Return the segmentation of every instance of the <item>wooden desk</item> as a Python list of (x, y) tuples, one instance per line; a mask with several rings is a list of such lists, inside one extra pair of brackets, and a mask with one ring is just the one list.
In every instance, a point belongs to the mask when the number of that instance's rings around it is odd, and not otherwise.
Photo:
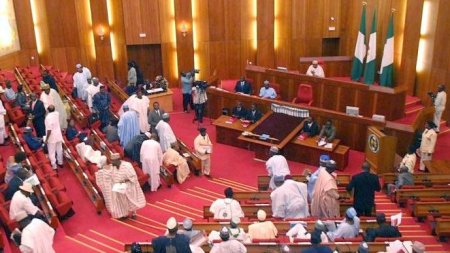
[(314, 107), (304, 106), (287, 102), (270, 100), (257, 97), (239, 94), (230, 92), (220, 89), (211, 87), (207, 89), (208, 98), (209, 98), (207, 105), (208, 107), (208, 116), (214, 119), (221, 117), (223, 108), (233, 108), (237, 101), (241, 101), (245, 107), (249, 107), (253, 102), (257, 105), (258, 109), (265, 113), (271, 110), (271, 104), (276, 103), (280, 105), (309, 110), (311, 115), (320, 123), (324, 123), (328, 119), (332, 119), (333, 123), (336, 128), (337, 138), (339, 138), (343, 144), (353, 149), (360, 151), (364, 151), (367, 137), (367, 132), (368, 126), (373, 126), (384, 127), (385, 123), (383, 122), (375, 121), (370, 118), (364, 117), (356, 117), (348, 115), (344, 113)]
[[(267, 160), (269, 157), (269, 150), (272, 146), (276, 146), (280, 150), (284, 148), (300, 131), (303, 126), (303, 122), (302, 122), (292, 130), (284, 139), (277, 141), (266, 141), (254, 138), (255, 137), (239, 135), (238, 139), (249, 144), (251, 149), (255, 152), (255, 158), (263, 160)], [(272, 115), (274, 112), (270, 111), (264, 115), (259, 121), (249, 127), (247, 131), (251, 132)]]
[(281, 100), (290, 101), (295, 97), (297, 93), (298, 85), (302, 83), (311, 85), (313, 89), (313, 106), (319, 108), (327, 109), (339, 112), (345, 112), (347, 106), (354, 106), (359, 107), (360, 114), (366, 117), (372, 117), (373, 114), (378, 114), (385, 115), (386, 120), (395, 120), (404, 117), (404, 108), (406, 97), (406, 87), (389, 88), (373, 85), (368, 85), (340, 78), (320, 78), (292, 72), (286, 72), (274, 69), (251, 65), (247, 65), (246, 70), (246, 77), (253, 80), (253, 90), (259, 90), (262, 85), (264, 80), (269, 80), (270, 82), (279, 84)]
[(245, 128), (242, 124), (241, 121), (237, 119), (232, 123), (233, 117), (229, 116), (222, 115), (212, 123), (216, 126), (216, 139), (217, 143), (220, 143), (228, 145), (242, 148), (246, 148), (249, 144), (237, 138), (241, 136), (242, 132), (246, 130), (249, 127)]
[[(420, 185), (431, 186), (437, 184), (449, 184), (450, 182), (450, 174), (443, 174), (419, 173), (415, 173), (414, 175), (413, 173), (414, 181), (414, 185)], [(383, 178), (384, 186), (388, 184), (394, 184), (394, 181), (398, 179), (397, 178), (398, 174), (396, 173), (383, 173), (385, 174), (381, 174), (382, 180)]]
[(449, 174), (450, 172), (450, 160), (432, 160), (428, 161), (424, 161), (424, 163), (429, 172), (437, 174)]
[(441, 215), (450, 215), (450, 202), (446, 201), (438, 202), (423, 202), (419, 201), (414, 204), (414, 208), (413, 212), (414, 216), (418, 218), (418, 219), (422, 219), (426, 217), (429, 213), (433, 213)]
[(305, 140), (299, 140), (298, 138), (294, 138), (287, 146), (285, 149), (285, 154), (286, 158), (290, 160), (308, 164), (318, 166), (319, 164), (320, 156), (323, 154), (328, 154), (335, 161), (337, 165), (337, 169), (341, 170), (345, 168), (348, 164), (349, 151), (349, 147), (340, 145), (340, 139), (334, 139), (332, 148), (321, 147), (317, 145), (318, 138), (320, 137), (316, 136)]
[(423, 189), (400, 189), (396, 191), (396, 201), (399, 205), (403, 204), (410, 198), (420, 198), (418, 199), (425, 197), (425, 198), (430, 197), (446, 197), (450, 196), (450, 188), (437, 189), (429, 188), (425, 188)]
[(150, 100), (150, 108), (153, 108), (153, 104), (154, 102), (158, 102), (161, 108), (165, 110), (165, 112), (172, 112), (173, 110), (173, 92), (171, 89), (167, 89), (167, 91), (165, 92), (155, 94), (151, 95), (147, 95)]

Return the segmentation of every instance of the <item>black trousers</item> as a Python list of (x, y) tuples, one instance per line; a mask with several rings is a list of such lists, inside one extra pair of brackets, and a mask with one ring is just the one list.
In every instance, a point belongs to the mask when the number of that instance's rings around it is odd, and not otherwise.
[(373, 205), (369, 206), (358, 206), (354, 205), (354, 207), (357, 213), (358, 217), (362, 216), (371, 217), (372, 215), (372, 213)]
[(192, 95), (189, 93), (183, 93), (183, 110), (186, 111), (188, 110), (188, 106), (189, 104), (192, 111), (194, 108), (193, 102), (192, 99)]
[(201, 122), (203, 121), (203, 116), (205, 107), (205, 103), (200, 103), (202, 104), (194, 104), (195, 108), (195, 119)]

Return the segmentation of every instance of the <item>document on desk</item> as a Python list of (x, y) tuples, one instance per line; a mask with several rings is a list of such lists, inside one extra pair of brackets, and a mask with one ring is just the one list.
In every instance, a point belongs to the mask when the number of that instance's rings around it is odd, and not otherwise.
[(117, 192), (123, 194), (125, 193), (127, 188), (127, 184), (125, 183), (117, 183), (113, 185), (112, 190), (113, 192)]

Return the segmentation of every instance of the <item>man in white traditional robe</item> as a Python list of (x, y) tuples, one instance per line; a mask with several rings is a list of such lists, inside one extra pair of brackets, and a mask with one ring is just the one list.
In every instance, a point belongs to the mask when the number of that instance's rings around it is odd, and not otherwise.
[(81, 64), (77, 64), (76, 67), (77, 71), (74, 73), (73, 78), (73, 87), (76, 89), (78, 98), (83, 99), (84, 93), (84, 88), (88, 86), (88, 79), (91, 79), (91, 73), (89, 69), (85, 67), (84, 68)]
[(211, 163), (212, 143), (210, 139), (208, 134), (206, 132), (206, 128), (201, 128), (199, 129), (200, 133), (194, 140), (194, 146), (195, 152), (199, 157), (202, 161), (202, 173), (207, 177), (211, 177), (210, 174)]
[(399, 168), (400, 168), (404, 166), (408, 168), (409, 173), (414, 174), (414, 170), (417, 158), (416, 155), (416, 151), (415, 149), (410, 147), (407, 153), (403, 158), (399, 166)]
[(136, 211), (145, 206), (146, 202), (143, 192), (139, 184), (136, 173), (131, 163), (120, 160), (120, 154), (116, 153), (112, 153), (110, 158), (111, 160), (111, 165), (106, 165), (96, 173), (96, 182), (105, 197), (105, 203), (107, 203), (106, 199), (110, 199), (110, 208), (108, 210), (113, 218), (120, 219), (126, 219), (129, 215), (132, 219), (136, 219)]
[(10, 203), (9, 216), (12, 221), (20, 212), (24, 212), (28, 215), (35, 215), (42, 214), (42, 212), (37, 206), (33, 204), (30, 198), (31, 194), (34, 192), (31, 184), (24, 182), (20, 187), (19, 185), (19, 190), (15, 192), (12, 198)]
[(93, 111), (93, 96), (100, 91), (100, 86), (103, 86), (103, 84), (99, 83), (99, 82), (98, 78), (94, 77), (92, 79), (92, 84), (89, 85), (86, 89), (87, 99), (86, 101), (89, 109), (92, 114)]
[(97, 165), (98, 169), (102, 167), (106, 164), (107, 160), (106, 156), (102, 155), (102, 153), (98, 150), (94, 150), (89, 144), (85, 143), (88, 142), (88, 137), (84, 137), (86, 138), (82, 142), (78, 143), (75, 147), (80, 157), (83, 161), (88, 161)]
[[(357, 237), (359, 233), (360, 223), (356, 210), (352, 207), (346, 210), (346, 212), (344, 220), (340, 223), (335, 231), (331, 231), (327, 232), (327, 235), (330, 241), (335, 241), (335, 239), (340, 238), (348, 239)], [(333, 222), (335, 221), (331, 221), (329, 222)]]
[(220, 237), (222, 241), (223, 242), (214, 244), (210, 252), (213, 253), (245, 253), (248, 251), (247, 250), (243, 243), (237, 240), (232, 240), (230, 237), (230, 232), (228, 228), (227, 227), (223, 227), (220, 232)]
[(260, 209), (257, 213), (258, 222), (253, 224), (249, 225), (248, 230), (248, 234), (251, 239), (261, 239), (266, 240), (271, 239), (275, 239), (278, 234), (278, 231), (276, 227), (273, 223), (272, 221), (266, 221), (266, 213), (265, 211)]
[(308, 192), (308, 196), (309, 200), (311, 200), (314, 192), (315, 184), (317, 180), (318, 175), (320, 171), (320, 170), (325, 169), (326, 164), (327, 164), (330, 159), (331, 158), (327, 155), (321, 155), (320, 158), (319, 163), (319, 167), (315, 172), (311, 174), (311, 173), (307, 168), (304, 172), (304, 173), (306, 176), (308, 181), (307, 186)]
[(132, 140), (135, 136), (140, 134), (139, 123), (139, 121), (138, 116), (136, 111), (129, 110), (129, 106), (124, 104), (123, 109), (123, 114), (121, 114), (118, 124), (118, 133), (120, 141), (120, 145), (125, 148), (127, 146), (128, 142)]
[(48, 154), (49, 159), (53, 168), (53, 169), (57, 169), (57, 164), (62, 167), (63, 163), (63, 150), (62, 145), (63, 139), (62, 132), (59, 120), (60, 119), (59, 114), (55, 109), (53, 105), (48, 106), (48, 113), (45, 119), (45, 124), (46, 132), (45, 143), (47, 144)]
[(323, 68), (319, 65), (317, 60), (314, 60), (312, 63), (312, 65), (310, 65), (306, 73), (308, 75), (313, 76), (320, 77), (324, 78), (325, 76)]
[(435, 112), (433, 121), (436, 126), (436, 132), (439, 132), (440, 130), (440, 123), (442, 115), (445, 109), (446, 103), (447, 98), (445, 90), (445, 85), (441, 84), (438, 87), (438, 91), (434, 100), (434, 102)]
[(43, 91), (41, 94), (40, 99), (43, 103), (46, 110), (48, 111), (48, 107), (52, 104), (55, 108), (55, 109), (59, 114), (59, 123), (62, 129), (66, 129), (68, 124), (67, 119), (67, 112), (66, 112), (64, 104), (59, 94), (56, 90), (50, 88), (49, 84), (47, 84), (41, 81), (40, 85)]
[(231, 187), (229, 187), (224, 190), (225, 198), (223, 199), (218, 199), (214, 201), (210, 207), (209, 211), (214, 214), (214, 219), (231, 219), (234, 217), (242, 218), (244, 217), (244, 213), (238, 201), (233, 199), (234, 192), (233, 191)]
[(309, 210), (307, 198), (307, 187), (305, 183), (296, 182), (287, 176), (286, 180), (283, 176), (275, 176), (274, 181), (277, 188), (270, 194), (272, 206), (273, 217), (276, 217), (285, 219), (296, 218), (304, 218), (309, 216)]
[(54, 253), (55, 251), (53, 248), (53, 241), (55, 233), (55, 230), (46, 223), (38, 218), (30, 217), (24, 212), (22, 212), (16, 215), (15, 219), (18, 223), (21, 230), (21, 232), (17, 229), (13, 231), (11, 237), (16, 239), (15, 235), (20, 234), (20, 243), (19, 248), (22, 253)]
[(179, 154), (178, 150), (179, 150), (178, 144), (179, 143), (176, 142), (172, 143), (170, 148), (163, 154), (163, 165), (167, 167), (172, 165), (176, 167), (177, 182), (180, 184), (184, 182), (187, 178), (188, 177), (190, 172), (189, 167), (187, 161), (184, 157)]
[(273, 146), (270, 149), (270, 156), (271, 156), (266, 162), (266, 168), (268, 172), (268, 174), (271, 178), (269, 184), (270, 189), (274, 190), (276, 187), (274, 183), (274, 176), (283, 176), (290, 175), (290, 170), (287, 161), (285, 157), (279, 154), (279, 150), (277, 147)]
[(327, 235), (325, 232), (327, 228), (323, 221), (319, 220), (318, 219), (315, 223), (313, 231), (309, 232), (308, 232), (306, 228), (308, 223), (300, 221), (292, 227), (289, 230), (285, 235), (289, 237), (289, 241), (292, 243), (294, 242), (295, 238), (302, 239), (310, 239), (311, 237), (311, 233), (315, 233), (319, 233), (322, 241), (322, 243), (328, 243), (329, 240)]
[(3, 103), (0, 99), (0, 145), (1, 145), (5, 144), (5, 140), (8, 136), (5, 125), (5, 118), (4, 118), (6, 114), (6, 110), (3, 105)]
[(177, 141), (177, 140), (171, 127), (169, 124), (170, 118), (168, 113), (164, 113), (162, 116), (162, 120), (160, 120), (157, 124), (155, 128), (158, 135), (162, 151), (164, 153), (170, 148), (171, 144)]
[(160, 186), (160, 170), (162, 163), (163, 159), (163, 155), (160, 144), (156, 140), (156, 135), (152, 134), (149, 140), (143, 141), (140, 152), (140, 160), (142, 164), (142, 169), (144, 173), (149, 175), (149, 183), (151, 187), (151, 191), (156, 191)]
[(425, 129), (422, 134), (422, 139), (420, 147), (421, 158), (420, 163), (419, 171), (424, 172), (426, 171), (426, 167), (423, 161), (427, 161), (432, 160), (432, 155), (434, 152), (437, 139), (437, 134), (434, 129), (435, 129), (436, 125), (431, 121), (425, 123)]
[[(122, 106), (128, 105), (130, 110), (134, 110), (138, 113), (139, 123), (139, 127), (141, 132), (148, 132), (150, 128), (149, 124), (148, 123), (148, 113), (150, 100), (147, 96), (143, 96), (143, 92), (142, 89), (138, 89), (135, 94), (131, 96), (126, 100)], [(122, 107), (120, 111), (119, 109), (119, 115), (121, 116), (123, 114), (123, 110)]]

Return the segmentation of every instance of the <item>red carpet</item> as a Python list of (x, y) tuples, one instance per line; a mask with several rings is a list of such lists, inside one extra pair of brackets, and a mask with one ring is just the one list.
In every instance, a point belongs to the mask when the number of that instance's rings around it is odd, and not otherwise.
[[(73, 208), (76, 214), (67, 220), (62, 222), (62, 226), (58, 229), (55, 241), (55, 248), (57, 252), (123, 252), (123, 244), (138, 241), (148, 241), (163, 233), (166, 220), (171, 216), (175, 216), (179, 222), (187, 216), (196, 221), (202, 221), (203, 206), (208, 205), (217, 198), (222, 197), (224, 188), (230, 186), (238, 190), (256, 190), (257, 180), (257, 175), (266, 174), (264, 163), (254, 160), (254, 152), (215, 143), (215, 129), (207, 118), (202, 125), (207, 128), (214, 145), (214, 153), (212, 157), (212, 179), (192, 175), (183, 185), (175, 185), (170, 189), (164, 186), (156, 193), (146, 192), (147, 206), (138, 211), (138, 220), (119, 221), (110, 218), (109, 214), (105, 211), (100, 215), (96, 214), (94, 207), (80, 186), (78, 181), (71, 171), (66, 168), (60, 172), (60, 178), (66, 186), (68, 194), (75, 202)], [(377, 210), (391, 215), (403, 211), (405, 217), (400, 229), (406, 238), (422, 241), (431, 247), (426, 250), (437, 251), (443, 251), (441, 244), (431, 235), (428, 225), (417, 223), (408, 214), (389, 201), (384, 194), (376, 194)], [(197, 134), (197, 124), (192, 124), (193, 113), (187, 114), (182, 112), (180, 91), (176, 90), (174, 96), (174, 103), (175, 112), (171, 114), (171, 124), (176, 135), (184, 141), (188, 146), (192, 146), (193, 140)], [(450, 134), (444, 134), (439, 136), (435, 159), (444, 159), (448, 154), (450, 143)], [(364, 158), (363, 152), (350, 151), (349, 166), (345, 169), (344, 173), (357, 173)], [(315, 169), (311, 166), (293, 162), (289, 162), (292, 173), (299, 174), (306, 168)], [(10, 147), (0, 147), (4, 158), (13, 153)], [(15, 252), (7, 249), (5, 252)]]

